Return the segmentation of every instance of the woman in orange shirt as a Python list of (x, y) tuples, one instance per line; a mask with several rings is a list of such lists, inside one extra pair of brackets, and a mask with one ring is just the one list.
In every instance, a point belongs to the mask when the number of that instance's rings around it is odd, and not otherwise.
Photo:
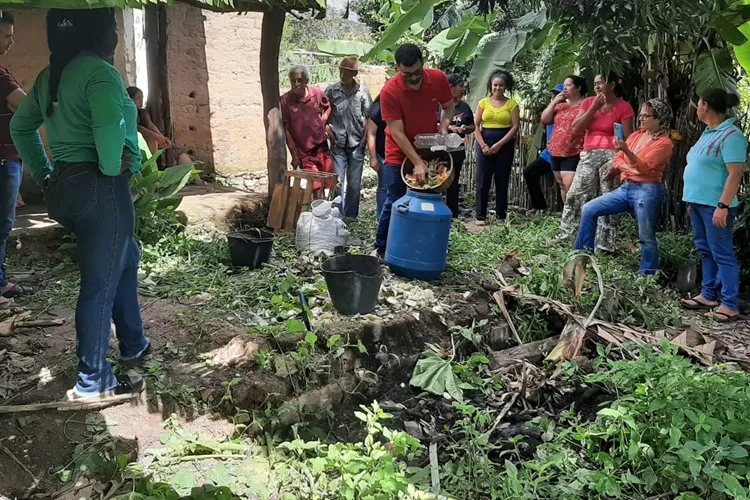
[(640, 130), (630, 135), (626, 142), (615, 139), (616, 156), (612, 167), (605, 173), (605, 177), (611, 179), (620, 173), (622, 184), (620, 188), (586, 203), (583, 208), (579, 233), (575, 245), (575, 249), (593, 251), (595, 246), (595, 238), (598, 218), (602, 216), (610, 216), (628, 212), (636, 218), (639, 228), (639, 237), (642, 250), (640, 273), (644, 275), (654, 275), (659, 269), (659, 252), (655, 233), (659, 215), (665, 200), (665, 191), (662, 181), (663, 173), (672, 155), (673, 146), (669, 134), (672, 115), (670, 108), (665, 102), (658, 99), (651, 99), (642, 105), (639, 116)]

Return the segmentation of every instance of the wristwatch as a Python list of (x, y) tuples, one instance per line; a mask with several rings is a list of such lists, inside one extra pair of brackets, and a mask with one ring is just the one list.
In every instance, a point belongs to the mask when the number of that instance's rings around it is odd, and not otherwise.
[(719, 202), (717, 206), (720, 209), (729, 209), (729, 206), (721, 202)]

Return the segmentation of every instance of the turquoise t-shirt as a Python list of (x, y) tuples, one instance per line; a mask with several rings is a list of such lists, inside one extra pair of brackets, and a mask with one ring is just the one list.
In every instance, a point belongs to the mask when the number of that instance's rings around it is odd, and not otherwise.
[[(714, 129), (706, 129), (695, 145), (691, 149), (687, 156), (687, 165), (685, 169), (683, 178), (684, 182), (683, 197), (684, 202), (711, 206), (715, 207), (719, 202), (729, 175), (726, 165), (730, 164), (745, 163), (747, 159), (748, 142), (739, 128), (735, 124), (736, 118), (730, 118)], [(730, 203), (731, 208), (738, 205), (737, 196)]]

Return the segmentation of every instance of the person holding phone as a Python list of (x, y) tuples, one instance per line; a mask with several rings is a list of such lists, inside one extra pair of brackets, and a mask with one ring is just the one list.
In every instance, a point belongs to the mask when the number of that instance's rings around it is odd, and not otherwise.
[(672, 113), (668, 104), (658, 99), (651, 99), (642, 105), (639, 116), (640, 130), (631, 134), (626, 142), (616, 137), (614, 143), (616, 154), (613, 165), (604, 175), (605, 179), (610, 180), (620, 173), (622, 184), (620, 188), (588, 202), (583, 206), (580, 229), (575, 245), (576, 250), (594, 251), (595, 239), (599, 219), (604, 216), (612, 216), (627, 212), (631, 213), (638, 222), (641, 257), (640, 274), (646, 276), (656, 274), (659, 268), (659, 253), (656, 235), (656, 227), (661, 210), (666, 198), (665, 189), (662, 182), (663, 174), (672, 155), (673, 145), (670, 136), (670, 128)]
[[(622, 99), (623, 92), (622, 81), (617, 75), (611, 73), (607, 75), (600, 74), (595, 77), (594, 84), (595, 96), (586, 99), (582, 102), (578, 115), (573, 122), (572, 129), (573, 134), (584, 134), (583, 147), (575, 176), (567, 195), (562, 216), (560, 239), (568, 239), (574, 237), (578, 232), (582, 207), (589, 201), (612, 190), (612, 181), (605, 178), (605, 174), (613, 164), (615, 156), (615, 124), (621, 124), (623, 132), (623, 140), (627, 140), (634, 128), (634, 111), (630, 104)], [(615, 244), (615, 233), (608, 216), (602, 216), (597, 226), (596, 247), (605, 251), (613, 252)]]
[(729, 116), (730, 110), (739, 104), (739, 97), (718, 88), (706, 90), (697, 105), (697, 118), (708, 126), (687, 155), (687, 165), (684, 172), (683, 202), (688, 202), (696, 248), (702, 256), (702, 290), (698, 296), (682, 301), (682, 305), (685, 309), (716, 311), (708, 312), (707, 316), (721, 323), (732, 322), (740, 318), (738, 298), (740, 279), (739, 267), (734, 248), (733, 231), (738, 212), (738, 201), (737, 196), (747, 158), (748, 141), (735, 123), (736, 119)]

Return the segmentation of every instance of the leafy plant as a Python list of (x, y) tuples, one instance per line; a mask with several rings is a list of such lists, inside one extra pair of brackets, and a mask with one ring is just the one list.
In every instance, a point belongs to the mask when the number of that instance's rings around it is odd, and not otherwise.
[(178, 194), (188, 183), (199, 175), (199, 171), (194, 168), (197, 164), (196, 162), (168, 168), (162, 171), (158, 170), (157, 160), (163, 154), (163, 150), (159, 150), (143, 163), (141, 171), (133, 175), (131, 181), (131, 190), (134, 202), (136, 221), (136, 234), (140, 240), (152, 240), (148, 236), (153, 236), (148, 230), (157, 220), (166, 218), (167, 214), (173, 214), (179, 205), (182, 199)]
[(279, 477), (281, 495), (292, 495), (296, 498), (331, 498), (373, 500), (396, 498), (425, 498), (415, 484), (413, 473), (407, 466), (405, 460), (412, 460), (420, 455), (421, 449), (419, 442), (404, 432), (391, 431), (380, 422), (393, 417), (381, 409), (376, 401), (371, 408), (360, 406), (362, 411), (355, 412), (356, 417), (366, 426), (367, 435), (363, 442), (325, 444), (318, 441), (306, 441), (298, 439), (280, 444), (277, 449), (280, 454), (274, 468)]

